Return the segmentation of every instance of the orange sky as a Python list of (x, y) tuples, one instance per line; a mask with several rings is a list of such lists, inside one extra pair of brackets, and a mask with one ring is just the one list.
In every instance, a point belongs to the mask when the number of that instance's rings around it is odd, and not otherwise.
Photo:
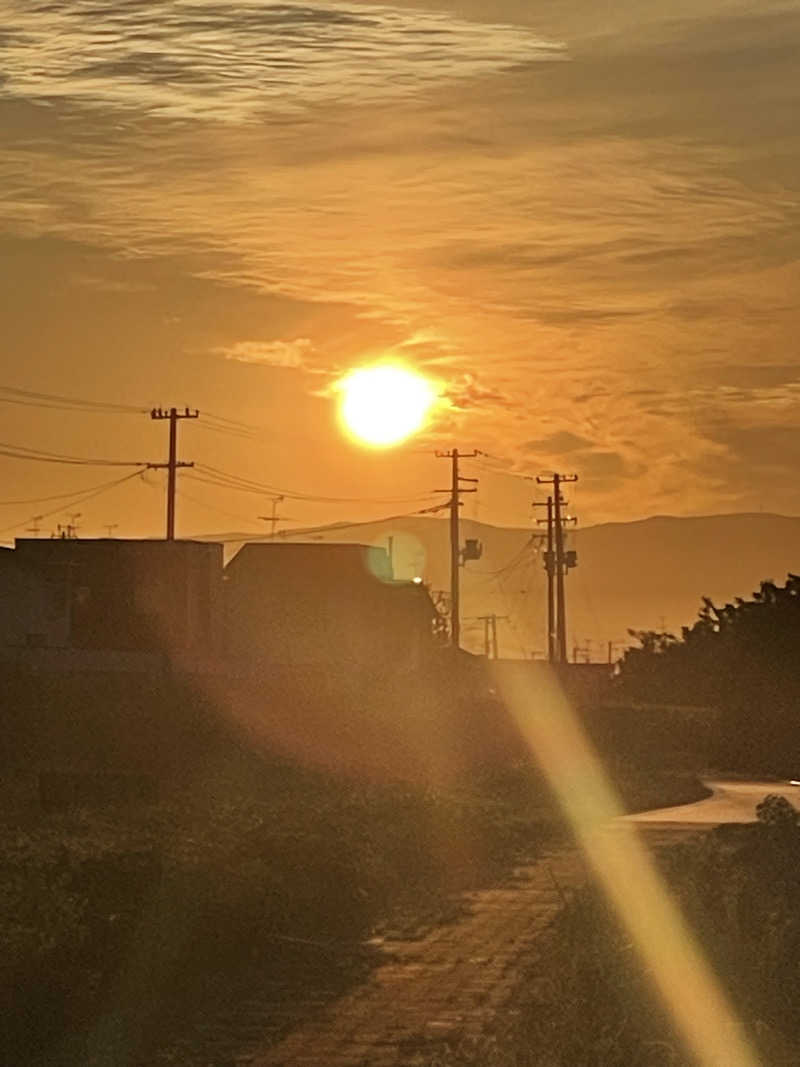
[[(425, 451), (455, 443), (490, 453), (470, 515), (521, 526), (530, 521), (530, 484), (486, 468), (575, 471), (582, 477), (574, 498), (583, 521), (764, 509), (797, 514), (800, 394), (798, 255), (800, 251), (796, 64), (800, 16), (794, 3), (697, 0), (660, 6), (625, 0), (603, 14), (588, 0), (369, 4), (326, 0), (298, 6), (241, 0), (51, 3), (7, 0), (0, 54), (0, 258), (3, 385), (139, 406), (187, 404), (256, 426), (252, 437), (218, 433), (200, 421), (181, 428), (183, 458), (310, 495), (354, 498), (352, 504), (296, 501), (284, 513), (304, 524), (426, 507), (448, 470)], [(327, 390), (345, 370), (389, 352), (439, 379), (450, 404), (426, 436), (402, 452), (367, 454), (341, 437)], [(166, 429), (140, 414), (88, 414), (3, 403), (3, 442), (78, 455), (161, 461)], [(80, 505), (82, 532), (159, 534), (162, 527), (161, 475), (151, 474)], [(184, 477), (179, 532), (264, 528), (267, 499)], [(26, 500), (97, 485), (116, 471), (29, 463), (1, 456), (4, 501)], [(0, 538), (59, 503), (0, 503)]]

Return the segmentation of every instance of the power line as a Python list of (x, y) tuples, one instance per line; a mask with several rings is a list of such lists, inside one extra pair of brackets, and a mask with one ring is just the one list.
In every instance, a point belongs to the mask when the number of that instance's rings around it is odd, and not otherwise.
[[(66, 500), (86, 492), (90, 492), (111, 483), (103, 483), (99, 486), (91, 486), (65, 493), (57, 494), (36, 498), (28, 498), (24, 499), (0, 501), (0, 506), (15, 506), (34, 503), (43, 503), (55, 500)], [(41, 518), (44, 516), (34, 516), (34, 519)]]
[(208, 420), (205, 416), (198, 424), (199, 428), (219, 434), (245, 440), (251, 441), (256, 439), (256, 434), (250, 431), (236, 428), (220, 423), (218, 424)]
[[(187, 493), (182, 489), (176, 490), (178, 496), (194, 504), (213, 512), (215, 512), (230, 518), (253, 525), (255, 525), (254, 521), (251, 517), (243, 516), (209, 504)], [(154, 485), (149, 487), (156, 488)]]
[(506, 616), (523, 659), (527, 659), (525, 646), (514, 619), (514, 610), (512, 609), (510, 597), (502, 583), (502, 578), (495, 579), (497, 588), (508, 614)]
[[(146, 467), (130, 473), (120, 478), (104, 484), (70, 501), (72, 506), (82, 504), (122, 484), (142, 475)], [(15, 530), (26, 525), (26, 523), (39, 522), (56, 514), (63, 510), (64, 504), (48, 512), (29, 517), (19, 522), (0, 529), (0, 534)]]
[(504, 476), (519, 481), (530, 481), (530, 476), (523, 473), (507, 469), (500, 468), (483, 462), (473, 460), (470, 465), (483, 472), (488, 474)]
[(278, 532), (277, 537), (279, 539), (294, 536), (327, 531), (336, 533), (340, 530), (380, 524), (382, 523), (398, 521), (405, 518), (437, 513), (447, 508), (449, 504), (439, 504), (415, 511), (368, 520), (330, 524), (310, 528), (292, 529)]
[[(227, 472), (207, 464), (196, 464), (196, 472), (192, 477), (196, 480), (205, 480), (220, 487), (240, 490), (259, 495), (281, 495), (289, 499), (305, 502), (354, 504), (361, 503), (389, 504), (394, 503), (407, 503), (434, 499), (432, 494), (422, 494), (410, 497), (375, 498), (359, 497), (336, 497), (311, 494), (292, 490), (257, 481)], [(197, 474), (206, 476), (201, 479)]]
[(286, 540), (292, 537), (301, 537), (319, 533), (335, 534), (343, 530), (399, 521), (403, 519), (437, 513), (448, 508), (449, 504), (439, 504), (431, 507), (395, 515), (379, 517), (375, 519), (328, 524), (312, 527), (294, 528), (278, 532), (275, 538), (265, 534), (263, 536), (221, 539), (223, 543), (237, 543), (247, 541), (266, 541), (273, 542), (281, 540)]
[(510, 572), (522, 563), (526, 561), (531, 549), (535, 547), (535, 541), (532, 535), (509, 561), (496, 570), (490, 571), (473, 571), (472, 574), (483, 578), (494, 578)]
[(203, 416), (204, 420), (209, 420), (226, 425), (234, 429), (245, 430), (255, 433), (259, 432), (263, 428), (256, 425), (237, 420), (208, 411), (204, 409)]
[[(112, 413), (116, 414), (129, 413), (141, 414), (146, 409), (127, 404), (121, 404), (90, 400), (22, 389), (15, 387), (0, 385), (0, 394), (9, 394), (13, 398), (18, 398), (18, 402), (23, 402), (31, 406), (53, 407), (74, 410), (95, 411), (99, 413)], [(5, 397), (0, 397), (0, 401), (12, 403), (16, 400)]]
[(80, 457), (34, 449), (24, 446), (0, 442), (0, 455), (16, 459), (72, 465), (124, 467), (144, 467), (148, 465), (147, 461), (126, 461), (102, 459), (87, 457)]
[[(0, 385), (0, 394), (10, 394), (5, 396), (0, 395), (0, 402), (39, 407), (58, 410), (69, 410), (107, 414), (146, 414), (150, 409), (150, 405), (135, 405), (104, 401), (100, 401), (21, 389), (16, 387)], [(204, 419), (232, 431), (239, 431), (243, 433), (256, 433), (259, 428), (250, 424), (211, 412), (204, 412)]]

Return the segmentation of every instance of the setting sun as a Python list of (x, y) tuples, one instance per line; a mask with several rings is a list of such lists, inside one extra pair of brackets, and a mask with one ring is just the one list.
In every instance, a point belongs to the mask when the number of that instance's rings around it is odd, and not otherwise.
[(339, 383), (341, 393), (340, 416), (347, 430), (356, 438), (368, 444), (378, 447), (388, 446), (400, 442), (421, 428), (435, 398), (435, 393), (431, 383), (419, 375), (396, 365), (380, 365), (355, 370)]

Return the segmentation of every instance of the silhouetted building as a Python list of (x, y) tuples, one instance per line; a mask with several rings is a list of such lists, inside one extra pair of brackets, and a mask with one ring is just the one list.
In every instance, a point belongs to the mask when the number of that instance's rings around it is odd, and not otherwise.
[(354, 544), (252, 543), (245, 545), (226, 567), (227, 649), (233, 660), (263, 665), (335, 665), (343, 669), (412, 669), (433, 649), (433, 623), (437, 612), (426, 588), (420, 583), (393, 580), (389, 558), (383, 549)]
[(60, 630), (59, 622), (54, 617), (48, 583), (38, 572), (22, 564), (17, 554), (12, 549), (0, 548), (0, 646), (29, 647), (53, 644), (58, 638)]
[(219, 654), (222, 616), (222, 545), (187, 541), (103, 539), (17, 539), (14, 554), (19, 569), (36, 576), (48, 593), (44, 644), (87, 650), (107, 650), (154, 653), (196, 661)]

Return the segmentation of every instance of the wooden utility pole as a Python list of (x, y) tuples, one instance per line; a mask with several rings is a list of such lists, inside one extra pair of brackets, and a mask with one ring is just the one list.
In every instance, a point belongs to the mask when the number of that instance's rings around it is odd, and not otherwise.
[(534, 506), (545, 506), (547, 510), (546, 519), (536, 521), (540, 523), (546, 523), (547, 533), (545, 560), (545, 567), (547, 578), (547, 657), (550, 664), (556, 661), (556, 633), (554, 585), (555, 575), (554, 535), (553, 530), (553, 496), (548, 496), (546, 503), (534, 503)]
[[(460, 568), (462, 560), (459, 536), (459, 508), (461, 504), (460, 494), (477, 492), (478, 478), (469, 478), (459, 475), (459, 458), (475, 458), (479, 454), (476, 449), (469, 453), (459, 453), (459, 449), (455, 448), (448, 452), (436, 452), (437, 458), (451, 458), (451, 486), (449, 490), (436, 490), (450, 493), (450, 542), (451, 564), (450, 601), (451, 643), (456, 649), (460, 647)], [(462, 488), (461, 482), (476, 483), (476, 488)]]
[(169, 420), (169, 455), (167, 463), (161, 464), (147, 464), (150, 469), (168, 469), (166, 541), (175, 541), (175, 516), (176, 474), (178, 468), (193, 467), (194, 462), (181, 462), (177, 460), (177, 422), (182, 419), (195, 419), (199, 417), (199, 410), (190, 411), (187, 406), (182, 412), (173, 407), (167, 410), (159, 408), (151, 411), (151, 419), (158, 421)]
[(553, 482), (554, 488), (553, 500), (555, 536), (556, 570), (557, 633), (557, 638), (559, 662), (563, 663), (567, 662), (567, 637), (563, 558), (564, 554), (563, 528), (562, 523), (561, 509), (562, 499), (560, 491), (560, 476), (555, 473)]
[(270, 538), (274, 539), (277, 531), (277, 523), (284, 518), (277, 514), (277, 508), (280, 503), (284, 501), (285, 495), (276, 495), (271, 498), (271, 514), (268, 516), (257, 516), (263, 521), (270, 523)]
[(481, 621), (484, 626), (484, 653), (487, 658), (499, 659), (499, 655), (497, 629), (497, 622), (508, 619), (508, 616), (501, 616), (494, 613), (483, 616), (478, 616), (476, 621)]
[(566, 571), (577, 563), (576, 553), (565, 553), (563, 530), (564, 523), (575, 520), (562, 516), (562, 508), (566, 503), (561, 494), (561, 485), (565, 483), (573, 483), (577, 481), (577, 475), (561, 475), (555, 472), (551, 478), (536, 477), (539, 484), (553, 484), (552, 507), (552, 525), (554, 530), (553, 563), (555, 573), (556, 621), (556, 662), (563, 663), (568, 662), (565, 589), (564, 582)]

